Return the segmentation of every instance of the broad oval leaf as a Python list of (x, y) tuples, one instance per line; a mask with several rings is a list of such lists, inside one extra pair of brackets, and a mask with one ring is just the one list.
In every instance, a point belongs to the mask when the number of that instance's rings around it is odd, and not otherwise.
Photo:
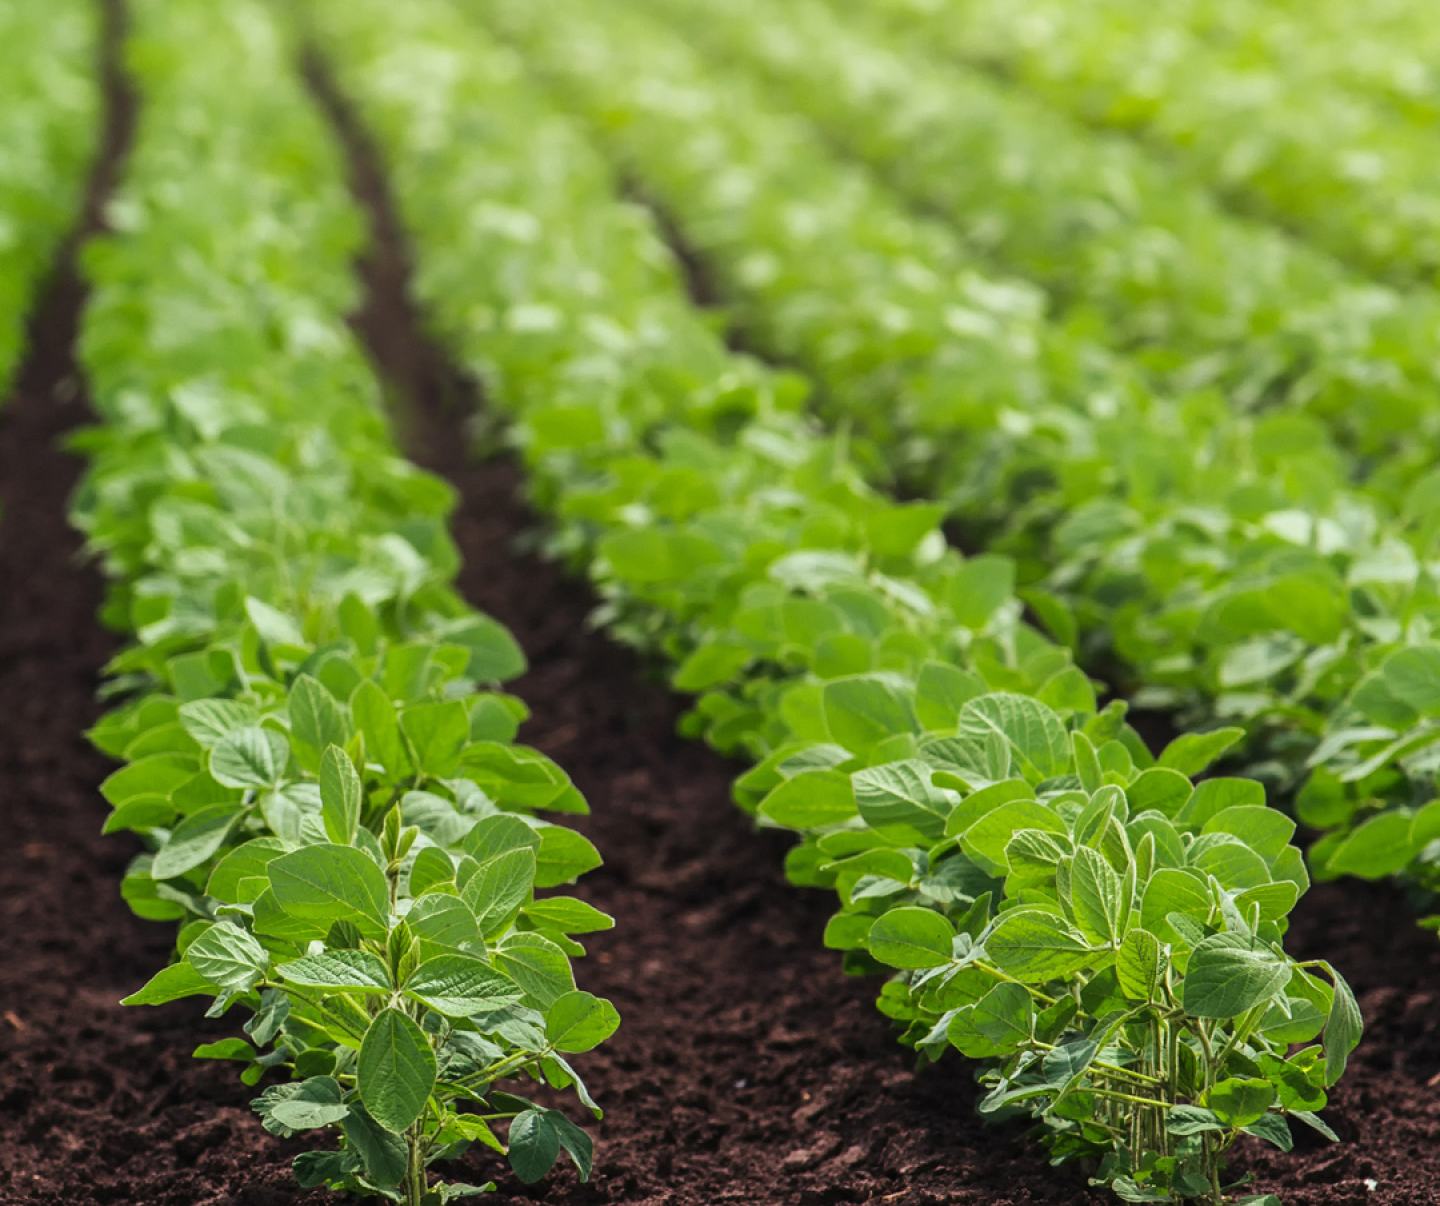
[(361, 1100), (373, 1120), (390, 1133), (401, 1134), (422, 1115), (436, 1080), (437, 1068), (436, 1058), (423, 1031), (408, 1015), (393, 1007), (382, 1010), (371, 1023), (363, 1039), (357, 1063), (358, 1084)]
[(234, 804), (218, 804), (200, 810), (182, 819), (157, 852), (151, 865), (151, 874), (156, 879), (167, 879), (182, 875), (202, 865), (214, 855), (224, 843), (242, 809)]
[(591, 1050), (610, 1037), (620, 1025), (619, 1013), (610, 1001), (583, 991), (574, 991), (562, 995), (551, 1006), (546, 1015), (546, 1040), (557, 1049), (567, 1053), (581, 1053)]
[(1191, 953), (1183, 985), (1182, 1000), (1186, 1012), (1196, 1017), (1213, 1018), (1233, 1018), (1279, 994), (1291, 980), (1292, 965), (1289, 959), (1245, 935), (1227, 932), (1213, 935), (1201, 941)]
[(445, 1016), (461, 1018), (489, 1011), (520, 1000), (523, 995), (521, 987), (506, 975), (478, 958), (460, 954), (440, 954), (421, 963), (404, 983), (404, 991), (410, 996)]
[(936, 911), (920, 907), (904, 906), (887, 912), (875, 920), (868, 933), (867, 946), (872, 956), (888, 966), (904, 969), (916, 969), (941, 966), (951, 960), (955, 932), (949, 921)]
[(243, 788), (250, 787), (267, 788), (277, 786), (283, 778), (289, 759), (289, 744), (285, 737), (272, 729), (253, 725), (233, 731), (211, 749), (209, 766), (212, 776), (223, 786)]
[(269, 960), (269, 954), (250, 933), (229, 922), (221, 922), (211, 926), (186, 948), (186, 959), (200, 976), (221, 988), (238, 991), (248, 990), (260, 979)]
[(958, 729), (960, 735), (982, 740), (998, 738), (1008, 747), (1016, 764), (1027, 779), (1037, 781), (1066, 772), (1072, 768), (1071, 744), (1063, 723), (1055, 712), (1031, 697), (1001, 692), (976, 697), (966, 702), (960, 711)]
[(338, 949), (304, 956), (276, 967), (276, 974), (289, 983), (307, 987), (374, 993), (388, 992), (392, 987), (389, 974), (383, 961), (368, 952), (349, 949)]
[(1072, 974), (1089, 963), (1094, 956), (1084, 936), (1056, 914), (1032, 908), (1023, 908), (1004, 913), (983, 943), (987, 956), (1002, 970), (1024, 983), (1038, 983)]
[(303, 920), (320, 923), (351, 921), (368, 937), (378, 937), (384, 934), (389, 910), (389, 891), (385, 875), (371, 858), (358, 848), (322, 843), (298, 850), (269, 862), (267, 872), (276, 901), (286, 913)]

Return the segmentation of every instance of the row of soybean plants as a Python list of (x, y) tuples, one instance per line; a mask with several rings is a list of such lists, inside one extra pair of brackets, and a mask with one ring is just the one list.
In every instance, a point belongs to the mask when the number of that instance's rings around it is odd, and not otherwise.
[[(1285, 916), (1308, 882), (1288, 818), (1268, 807), (1260, 784), (1231, 777), (1192, 782), (1236, 737), (1235, 730), (1180, 736), (1156, 759), (1125, 722), (1123, 704), (1097, 709), (1093, 687), (1066, 653), (1023, 623), (1003, 558), (961, 559), (938, 532), (939, 506), (891, 503), (864, 486), (847, 437), (823, 435), (803, 418), (792, 381), (726, 351), (710, 319), (689, 307), (681, 274), (646, 211), (619, 198), (616, 174), (474, 17), (439, 0), (393, 8), (379, 0), (323, 0), (313, 6), (318, 40), (383, 154), (418, 261), (415, 289), (443, 343), (486, 383), (529, 467), (535, 497), (553, 520), (552, 549), (589, 571), (612, 631), (671, 662), (675, 686), (701, 695), (688, 724), (717, 747), (752, 760), (734, 794), (762, 822), (799, 835), (786, 867), (794, 883), (834, 890), (840, 905), (825, 934), (853, 972), (896, 970), (878, 1000), (911, 1046), (933, 1059), (952, 1047), (982, 1062), (983, 1111), (1033, 1114), (1055, 1158), (1096, 1157), (1100, 1179), (1127, 1196), (1222, 1198), (1222, 1153), (1244, 1132), (1290, 1147), (1289, 1118), (1326, 1130), (1316, 1114), (1359, 1036), (1360, 1018), (1344, 981), (1323, 961), (1297, 963), (1282, 952)], [(591, 32), (588, 17), (567, 7), (545, 19)], [(747, 177), (739, 169), (713, 186), (743, 193)]]
[[(1433, 500), (1440, 482), (1418, 454), (1393, 455), (1402, 433), (1428, 421), (1437, 387), (1425, 342), (1427, 307), (1361, 284), (1291, 241), (1233, 221), (1123, 150), (993, 93), (973, 135), (960, 117), (983, 95), (918, 60), (869, 49), (815, 5), (788, 4), (785, 22), (763, 22), (749, 6), (679, 5), (692, 36), (715, 45), (724, 59), (763, 62), (830, 134), (903, 177), (907, 194), (960, 221), (976, 212), (962, 179), (1006, 177), (1011, 129), (1030, 172), (1001, 195), (1012, 217), (974, 220), (994, 241), (983, 256), (952, 222), (922, 214), (869, 172), (826, 151), (811, 124), (780, 109), (756, 82), (708, 62), (638, 4), (611, 6), (603, 22), (566, 2), (566, 20), (542, 21), (533, 6), (497, 0), (486, 7), (684, 233), (746, 339), (814, 375), (828, 417), (851, 425), (925, 494), (942, 500), (977, 544), (1017, 556), (1024, 598), (1087, 666), (1120, 664), (1137, 700), (1202, 725), (1242, 723), (1251, 729), (1250, 766), (1299, 802), (1299, 817), (1328, 834), (1311, 852), (1320, 873), (1434, 879), (1440, 807), (1431, 801), (1440, 704)], [(1107, 219), (1103, 198), (1072, 210), (1059, 197), (1087, 170), (1133, 199), (1149, 195), (1142, 223)], [(1174, 249), (1192, 238), (1214, 249), (1212, 278)], [(990, 271), (991, 258), (1016, 265), (1052, 289)], [(1287, 318), (1292, 289), (1306, 296), (1310, 310)], [(1107, 299), (1148, 290), (1134, 312)], [(1146, 314), (1160, 315), (1156, 343), (1146, 344)], [(1220, 300), (1235, 285), (1234, 326)]]
[(100, 124), (101, 99), (99, 83), (101, 24), (97, 6), (87, 0), (59, 0), (50, 6), (16, 3), (0, 5), (0, 41), (6, 48), (6, 66), (0, 77), (0, 398), (6, 394), (24, 350), (24, 329), (37, 291), (52, 266), (59, 247), (77, 219)]
[[(1417, 53), (1434, 40), (1433, 17), (1421, 3), (1398, 9), (1389, 34), (1367, 35), (1364, 20), (1337, 18), (1279, 46), (1276, 39), (1247, 34), (1268, 24), (1268, 5), (1233, 5), (1237, 14), (1192, 22), (1184, 14), (1222, 8), (1209, 3), (1154, 7), (1139, 0), (1106, 0), (1081, 12), (1060, 0), (1034, 4), (1018, 22), (1005, 0), (885, 0), (897, 28), (935, 48), (996, 70), (1091, 122), (1139, 135), (1170, 155), (1194, 179), (1228, 197), (1237, 207), (1282, 224), (1379, 277), (1397, 282), (1433, 282), (1440, 267), (1440, 202), (1432, 109), (1398, 105), (1360, 83), (1345, 82), (1351, 44), (1373, 38), (1372, 58), (1388, 54), (1397, 68), (1413, 33)], [(1246, 37), (1213, 36), (1216, 28), (1243, 28)], [(1299, 18), (1291, 27), (1310, 22), (1307, 5)]]
[(338, 1133), (341, 1145), (297, 1157), (298, 1179), (420, 1206), (480, 1192), (483, 1187), (431, 1182), (427, 1167), (479, 1144), (505, 1152), (493, 1124), (508, 1119), (508, 1158), (522, 1179), (539, 1179), (563, 1149), (588, 1173), (592, 1142), (567, 1116), (509, 1091), (516, 1077), (538, 1078), (596, 1108), (566, 1057), (601, 1043), (619, 1022), (612, 1005), (576, 988), (570, 960), (584, 951), (573, 936), (610, 927), (611, 919), (577, 898), (536, 892), (568, 883), (600, 862), (588, 840), (539, 814), (584, 812), (584, 801), (559, 767), (514, 740), (526, 707), (497, 687), (523, 670), (523, 655), (503, 627), (468, 608), (451, 586), (458, 559), (446, 529), (453, 491), (397, 455), (371, 370), (342, 318), (358, 297), (350, 265), (364, 234), (331, 133), (300, 87), (293, 46), (263, 2), (132, 0), (127, 58), (141, 110), (126, 179), (111, 208), (114, 231), (84, 249), (90, 296), (80, 352), (102, 422), (78, 439), (90, 462), (73, 513), (110, 577), (104, 619), (133, 639), (108, 668), (114, 707), (92, 732), (97, 746), (126, 763), (104, 782), (109, 831), (134, 831), (147, 841), (123, 881), (124, 896), (139, 915), (179, 925), (174, 961), (126, 1001), (140, 1006), (207, 996), (212, 1017), (241, 1010), (244, 1033), (199, 1048), (198, 1057), (241, 1061), (246, 1085), (282, 1072), (253, 1102), (271, 1133)]
[(1413, 0), (1385, 0), (1368, 7), (1359, 22), (1355, 10), (1334, 0), (1257, 5), (1249, 0), (1199, 0), (1176, 8), (1188, 34), (1191, 30), (1225, 47), (1232, 56), (1241, 55), (1255, 67), (1285, 62), (1285, 79), (1299, 76), (1319, 88), (1340, 88), (1365, 98), (1381, 100), (1406, 118), (1433, 121), (1440, 112), (1436, 86), (1440, 36), (1428, 7)]

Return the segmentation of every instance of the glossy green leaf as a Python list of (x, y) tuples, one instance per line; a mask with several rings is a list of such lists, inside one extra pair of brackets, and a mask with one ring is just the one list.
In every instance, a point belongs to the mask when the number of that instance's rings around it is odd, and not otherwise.
[(399, 1009), (387, 1008), (377, 1014), (366, 1032), (358, 1055), (357, 1078), (360, 1096), (369, 1114), (381, 1127), (395, 1134), (403, 1132), (422, 1115), (436, 1079), (437, 1069), (435, 1056), (424, 1033), (414, 1021)]

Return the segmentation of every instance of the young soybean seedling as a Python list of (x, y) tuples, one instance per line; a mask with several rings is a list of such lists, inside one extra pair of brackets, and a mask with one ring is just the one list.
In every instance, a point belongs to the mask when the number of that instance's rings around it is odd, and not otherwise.
[[(535, 885), (569, 878), (592, 863), (572, 831), (489, 809), (453, 781), (401, 793), (381, 776), (367, 789), (349, 754), (332, 743), (317, 768), (318, 810), (307, 815), (298, 844), (263, 835), (233, 846), (208, 875), (209, 920), (193, 923), (182, 934), (182, 956), (125, 1003), (154, 1004), (188, 995), (214, 994), (213, 1016), (238, 1002), (253, 1010), (244, 1039), (203, 1046), (196, 1055), (244, 1060), (248, 1084), (271, 1068), (288, 1067), (297, 1079), (269, 1087), (253, 1102), (268, 1131), (283, 1136), (321, 1128), (340, 1132), (339, 1150), (306, 1152), (294, 1161), (300, 1184), (368, 1194), (412, 1206), (433, 1206), (494, 1187), (429, 1181), (427, 1168), (479, 1144), (506, 1154), (522, 1181), (539, 1181), (563, 1151), (588, 1178), (593, 1153), (589, 1136), (564, 1115), (501, 1087), (520, 1075), (575, 1091), (586, 1106), (600, 1114), (566, 1057), (590, 1050), (614, 1033), (619, 1017), (611, 1003), (575, 988), (568, 957), (580, 949), (569, 935), (610, 926), (606, 916), (573, 898), (534, 896)], [(213, 769), (227, 767), (237, 749), (283, 749), (284, 735), (247, 724), (224, 732), (211, 708), (205, 716)], [(412, 758), (422, 761), (437, 713), (421, 710), (407, 731)], [(377, 834), (360, 824), (380, 800)], [(404, 823), (405, 804), (427, 827)], [(263, 765), (284, 768), (287, 751)], [(508, 1123), (508, 1143), (496, 1133), (498, 1123)]]
[[(1223, 1176), (1224, 1154), (1242, 1134), (1291, 1150), (1291, 1119), (1335, 1139), (1318, 1115), (1361, 1035), (1361, 1016), (1346, 981), (1323, 960), (1295, 961), (1282, 948), (1286, 916), (1308, 882), (1289, 818), (1267, 806), (1261, 784), (1241, 779), (1191, 780), (1237, 738), (1235, 731), (1180, 737), (1156, 761), (1122, 731), (1122, 710), (1111, 708), (1068, 729), (1058, 714), (1031, 697), (991, 692), (962, 702), (954, 725), (925, 729), (913, 716), (944, 714), (927, 706), (927, 683), (874, 674), (831, 681), (822, 697), (829, 736), (849, 743), (792, 752), (782, 778), (758, 804), (762, 818), (807, 832), (803, 856), (791, 859), (808, 881), (834, 885), (843, 905), (825, 935), (856, 971), (899, 969), (880, 997), (881, 1008), (905, 1027), (905, 1040), (931, 1059), (952, 1047), (983, 1064), (983, 1114), (1034, 1116), (1055, 1159), (1094, 1161), (1097, 1181), (1132, 1202), (1231, 1201)], [(863, 722), (875, 716), (912, 717), (903, 743)]]

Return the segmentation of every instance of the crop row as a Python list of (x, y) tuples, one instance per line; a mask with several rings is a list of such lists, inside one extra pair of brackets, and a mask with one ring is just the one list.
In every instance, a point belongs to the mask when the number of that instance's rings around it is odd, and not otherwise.
[(133, 639), (109, 666), (108, 692), (120, 701), (92, 733), (97, 746), (126, 764), (104, 782), (109, 831), (134, 831), (149, 848), (129, 866), (122, 892), (140, 916), (179, 924), (175, 960), (126, 1002), (152, 1005), (190, 996), (212, 997), (211, 1016), (242, 1008), (245, 1034), (201, 1046), (197, 1057), (241, 1061), (246, 1085), (282, 1072), (253, 1102), (267, 1129), (280, 1136), (336, 1128), (343, 1145), (296, 1157), (300, 1182), (364, 1192), (416, 1206), (480, 1192), (478, 1186), (430, 1184), (426, 1166), (479, 1144), (506, 1151), (492, 1124), (507, 1119), (509, 1161), (525, 1181), (542, 1177), (563, 1148), (586, 1175), (592, 1142), (565, 1114), (505, 1091), (515, 1076), (539, 1078), (598, 1112), (566, 1056), (600, 1044), (619, 1022), (611, 1004), (575, 988), (570, 959), (584, 952), (573, 936), (611, 927), (611, 919), (577, 898), (535, 892), (571, 882), (601, 861), (586, 838), (538, 814), (584, 812), (585, 802), (557, 765), (514, 740), (526, 707), (497, 685), (523, 671), (524, 656), (502, 626), (468, 608), (451, 586), (458, 559), (446, 529), (453, 491), (396, 454), (371, 370), (342, 318), (358, 298), (350, 263), (365, 236), (331, 133), (300, 87), (293, 44), (263, 2), (132, 0), (127, 58), (140, 105), (137, 135), (109, 234), (84, 250), (91, 294), (80, 349), (101, 423), (78, 438), (90, 462), (73, 514), (110, 578), (104, 619)]
[(783, 22), (755, 22), (753, 1), (721, 8), (687, 0), (676, 6), (649, 4), (656, 11), (685, 15), (685, 28), (714, 53), (763, 74), (774, 95), (818, 125), (827, 140), (866, 162), (908, 200), (953, 226), (972, 255), (1043, 286), (1053, 315), (1132, 360), (1156, 390), (1183, 394), (1214, 387), (1238, 410), (1291, 408), (1313, 415), (1361, 455), (1355, 469), (1395, 477), (1395, 456), (1415, 458), (1414, 437), (1437, 422), (1439, 390), (1429, 337), (1440, 317), (1440, 299), (1382, 288), (1273, 227), (1236, 217), (1135, 141), (1094, 130), (983, 72), (921, 54), (877, 17), (847, 7), (843, 16), (824, 0), (793, 0)]
[(1435, 63), (1440, 52), (1440, 33), (1427, 11), (1403, 0), (1381, 0), (1366, 7), (1364, 23), (1354, 22), (1354, 10), (1336, 0), (1307, 3), (1284, 2), (1259, 8), (1242, 0), (1198, 0), (1172, 7), (1190, 29), (1224, 46), (1228, 55), (1262, 65), (1284, 62), (1287, 79), (1297, 77), (1319, 88), (1342, 88), (1364, 98), (1384, 99), (1400, 115), (1418, 122), (1432, 121), (1440, 114)]
[[(1285, 917), (1307, 881), (1289, 819), (1268, 807), (1258, 782), (1223, 778), (1191, 783), (1238, 735), (1231, 730), (1179, 737), (1156, 760), (1125, 723), (1123, 705), (1096, 710), (1093, 688), (1065, 653), (1021, 623), (1003, 558), (960, 559), (937, 532), (938, 506), (890, 503), (863, 486), (844, 439), (816, 433), (799, 412), (792, 381), (727, 352), (708, 319), (689, 308), (679, 272), (642, 209), (618, 199), (618, 182), (583, 134), (526, 80), (519, 61), (443, 0), (323, 0), (315, 6), (319, 40), (382, 152), (419, 265), (415, 288), (442, 343), (485, 382), (531, 472), (535, 496), (553, 521), (553, 548), (589, 570), (611, 630), (670, 661), (678, 688), (704, 692), (689, 725), (718, 746), (756, 761), (735, 785), (740, 804), (802, 838), (787, 862), (795, 883), (835, 889), (841, 905), (826, 934), (853, 971), (899, 970), (879, 999), (911, 1044), (933, 1058), (951, 1046), (986, 1062), (986, 1110), (1021, 1109), (1043, 1118), (1056, 1157), (1101, 1156), (1100, 1177), (1126, 1195), (1157, 1192), (1220, 1198), (1219, 1155), (1244, 1131), (1289, 1147), (1288, 1116), (1325, 1129), (1315, 1114), (1358, 1037), (1359, 1016), (1345, 983), (1323, 962), (1297, 964), (1282, 953)], [(628, 94), (632, 80), (586, 52), (600, 24), (578, 4), (538, 13), (485, 5), (508, 28), (574, 29), (573, 50), (610, 96)], [(688, 97), (639, 72), (637, 87), (680, 107)], [(711, 187), (744, 195), (751, 180), (739, 164)], [(762, 276), (773, 264), (755, 255), (746, 267)], [(618, 104), (602, 115), (620, 124), (629, 116)]]
[(96, 70), (100, 55), (100, 19), (97, 6), (85, 0), (57, 0), (52, 5), (8, 4), (0, 7), (0, 43), (6, 47), (6, 68), (0, 75), (0, 398), (6, 394), (23, 349), (25, 323), (43, 275), (51, 268), (58, 247), (76, 221), (99, 128), (100, 92)]
[[(1139, 0), (1109, 0), (1082, 10), (1058, 0), (1031, 5), (1020, 22), (1005, 0), (885, 0), (897, 24), (919, 45), (1000, 70), (1028, 88), (1095, 123), (1137, 133), (1162, 148), (1196, 180), (1232, 199), (1237, 205), (1300, 233), (1384, 280), (1433, 283), (1440, 268), (1440, 205), (1432, 117), (1422, 110), (1412, 116), (1363, 91), (1319, 82), (1343, 73), (1349, 38), (1304, 40), (1276, 58), (1242, 40), (1230, 44), (1168, 17), (1169, 6), (1150, 6)], [(1424, 21), (1421, 10), (1412, 10), (1411, 23)]]
[[(1044, 320), (1042, 295), (1025, 282), (986, 274), (953, 229), (916, 213), (874, 177), (820, 148), (810, 125), (778, 110), (742, 77), (713, 68), (653, 19), (616, 5), (603, 23), (571, 4), (565, 21), (542, 21), (529, 5), (494, 3), (489, 8), (685, 235), (746, 340), (814, 375), (827, 416), (864, 434), (880, 451), (866, 466), (900, 464), (922, 493), (941, 499), (978, 543), (1018, 555), (1024, 599), (1091, 666), (1121, 659), (1138, 700), (1205, 724), (1244, 722), (1258, 737), (1250, 760), (1283, 790), (1299, 789), (1301, 819), (1330, 833), (1312, 854), (1322, 873), (1382, 876), (1404, 869), (1428, 879), (1439, 808), (1426, 808), (1440, 699), (1433, 686), (1435, 585), (1429, 566), (1437, 529), (1427, 516), (1437, 479), (1404, 469), (1352, 486), (1353, 464), (1322, 418), (1293, 407), (1239, 414), (1214, 390), (1173, 398), (1152, 390), (1143, 371), (1082, 332)], [(824, 17), (817, 14), (804, 46), (824, 60)], [(1341, 414), (1357, 410), (1354, 393), (1332, 396)], [(695, 28), (705, 30), (730, 18), (694, 15)], [(822, 103), (845, 110), (843, 89)], [(875, 128), (847, 108), (852, 128)], [(970, 169), (970, 158), (951, 164), (951, 177)]]

